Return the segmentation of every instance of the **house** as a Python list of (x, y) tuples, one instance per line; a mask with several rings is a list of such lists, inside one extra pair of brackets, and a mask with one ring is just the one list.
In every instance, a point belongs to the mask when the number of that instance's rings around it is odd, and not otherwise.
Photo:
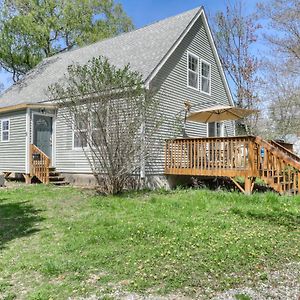
[[(174, 180), (194, 176), (225, 176), (231, 178), (238, 188), (245, 193), (252, 193), (256, 176), (260, 177), (271, 187), (279, 193), (298, 193), (300, 186), (300, 158), (274, 141), (267, 142), (259, 137), (235, 137), (234, 122), (228, 121), (206, 123), (186, 122), (184, 136), (178, 134), (175, 124), (175, 119), (184, 109), (186, 104), (195, 108), (202, 109), (223, 105), (233, 105), (232, 97), (211, 33), (204, 10), (200, 7), (166, 19), (140, 29), (45, 59), (35, 68), (0, 96), (0, 172), (23, 175), (28, 183), (34, 175), (43, 183), (53, 181), (63, 184), (64, 178), (69, 182), (77, 182), (83, 184), (92, 183), (94, 179), (88, 161), (72, 128), (66, 123), (61, 110), (57, 107), (57, 103), (49, 101), (47, 94), (47, 87), (62, 79), (69, 65), (75, 63), (84, 64), (94, 57), (105, 56), (115, 67), (123, 67), (129, 63), (132, 70), (139, 72), (147, 89), (156, 90), (154, 96), (159, 104), (158, 110), (164, 113), (164, 121), (156, 136), (157, 143), (153, 140), (153, 152), (146, 161), (141, 158), (140, 174), (149, 184), (162, 186), (169, 184)], [(243, 176), (245, 180), (244, 188), (235, 180), (235, 176)]]
[[(75, 133), (65, 123), (54, 103), (49, 102), (47, 95), (47, 87), (62, 78), (68, 66), (74, 62), (83, 64), (93, 57), (102, 55), (108, 58), (110, 62), (118, 67), (122, 67), (129, 63), (132, 69), (142, 74), (146, 86), (155, 87), (158, 91), (155, 95), (159, 100), (161, 107), (166, 113), (168, 120), (158, 134), (163, 138), (170, 138), (174, 129), (174, 118), (184, 107), (184, 102), (188, 101), (194, 105), (208, 107), (216, 103), (225, 104), (232, 104), (232, 98), (208, 24), (204, 9), (200, 7), (166, 19), (140, 29), (75, 50), (59, 54), (43, 60), (40, 64), (0, 96), (0, 129), (1, 133), (0, 148), (0, 171), (21, 174), (30, 174), (32, 155), (31, 150), (32, 144), (44, 152), (50, 159), (50, 165), (70, 181), (88, 182), (92, 179), (89, 165), (81, 148), (76, 141)], [(147, 162), (146, 171), (147, 176), (161, 176), (164, 172), (164, 152), (163, 146), (157, 149), (156, 157)], [(206, 124), (189, 124), (186, 130), (189, 136), (207, 136), (208, 128)], [(229, 122), (221, 127), (218, 134), (234, 135), (234, 126)], [(218, 130), (211, 126), (213, 130), (213, 134)]]

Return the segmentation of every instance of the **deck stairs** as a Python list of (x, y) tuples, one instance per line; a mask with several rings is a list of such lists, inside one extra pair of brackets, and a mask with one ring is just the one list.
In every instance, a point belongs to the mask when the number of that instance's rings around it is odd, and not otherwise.
[(57, 172), (56, 168), (51, 166), (51, 159), (40, 149), (36, 146), (32, 144), (31, 143), (30, 152), (31, 150), (30, 157), (31, 158), (30, 165), (30, 178), (36, 177), (41, 183), (47, 184), (51, 184), (59, 186), (65, 185), (69, 184), (61, 174), (61, 173)]
[(70, 183), (64, 179), (66, 178), (62, 176), (61, 173), (57, 172), (55, 167), (49, 167), (49, 183), (54, 185), (59, 186), (67, 185)]
[(300, 194), (300, 157), (295, 154), (274, 141), (266, 141), (256, 136), (255, 142), (258, 152), (263, 158), (260, 163), (257, 163), (258, 167), (258, 176), (269, 186), (274, 190), (281, 194), (294, 195)]

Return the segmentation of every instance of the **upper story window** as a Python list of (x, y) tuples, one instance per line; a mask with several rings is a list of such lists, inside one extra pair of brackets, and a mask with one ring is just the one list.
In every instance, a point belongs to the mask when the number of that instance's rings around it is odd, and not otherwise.
[(201, 65), (200, 86), (201, 92), (211, 95), (211, 65), (205, 61), (203, 60), (201, 60)]
[(1, 120), (1, 141), (4, 142), (8, 142), (10, 138), (10, 120), (8, 119), (5, 119)]
[(188, 66), (187, 75), (187, 83), (188, 87), (190, 87), (194, 89), (199, 90), (199, 58), (195, 55), (189, 52), (188, 53), (188, 61), (187, 68)]

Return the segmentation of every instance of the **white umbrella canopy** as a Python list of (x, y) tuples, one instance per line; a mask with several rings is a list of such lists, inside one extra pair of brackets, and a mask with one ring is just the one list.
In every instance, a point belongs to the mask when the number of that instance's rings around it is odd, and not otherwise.
[(232, 106), (226, 106), (218, 105), (220, 106), (215, 106), (208, 108), (203, 109), (193, 112), (190, 113), (187, 117), (187, 121), (191, 121), (204, 123), (217, 122), (228, 120), (237, 120), (242, 119), (252, 114), (260, 112), (257, 110), (249, 109), (245, 109)]

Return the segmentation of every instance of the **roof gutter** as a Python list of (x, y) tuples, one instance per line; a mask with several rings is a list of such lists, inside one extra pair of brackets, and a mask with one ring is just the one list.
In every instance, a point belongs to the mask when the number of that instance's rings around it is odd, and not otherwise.
[(34, 109), (42, 109), (40, 108), (49, 109), (56, 109), (57, 107), (57, 105), (51, 104), (20, 104), (16, 105), (10, 106), (0, 108), (0, 113), (4, 113), (14, 111), (21, 110), (29, 108)]

